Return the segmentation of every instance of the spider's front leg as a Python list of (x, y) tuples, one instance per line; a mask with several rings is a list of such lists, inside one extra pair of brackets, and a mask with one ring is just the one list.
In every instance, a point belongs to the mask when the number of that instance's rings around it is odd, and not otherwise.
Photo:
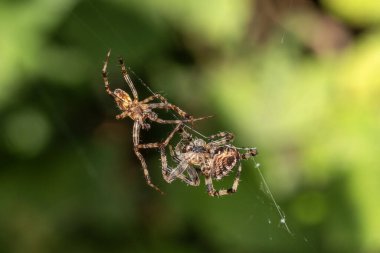
[(107, 66), (108, 64), (111, 51), (110, 49), (107, 54), (106, 59), (103, 66), (102, 71), (103, 82), (104, 82), (106, 92), (111, 96), (114, 97), (114, 95), (110, 88), (110, 85), (107, 74)]
[(130, 112), (129, 111), (125, 111), (121, 113), (117, 115), (116, 114), (116, 119), (119, 120), (123, 119), (130, 116)]
[(138, 94), (130, 77), (126, 69), (123, 59), (120, 56), (119, 60), (120, 66), (121, 64), (122, 74), (123, 76), (125, 81), (126, 81), (131, 90), (135, 101), (138, 101)]

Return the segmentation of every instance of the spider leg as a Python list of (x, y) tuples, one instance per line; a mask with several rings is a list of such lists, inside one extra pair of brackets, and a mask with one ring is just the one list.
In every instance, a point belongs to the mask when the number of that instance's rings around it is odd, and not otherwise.
[[(163, 177), (166, 182), (170, 183), (176, 178), (174, 177), (170, 177), (170, 174), (171, 176), (173, 170), (172, 169), (168, 167), (167, 157), (166, 156), (165, 147), (161, 147), (160, 149), (160, 153), (162, 166), (162, 173)], [(185, 170), (186, 168), (186, 164), (180, 163), (177, 167), (177, 168), (180, 166), (185, 166)]]
[(129, 111), (125, 111), (117, 115), (116, 116), (117, 121), (118, 120), (123, 119), (129, 116), (130, 116), (130, 115)]
[(190, 179), (191, 183), (188, 183), (189, 185), (194, 186), (199, 186), (200, 184), (200, 180), (197, 172), (196, 169), (190, 166), (189, 166), (186, 172), (188, 173), (188, 178)]
[[(170, 154), (172, 158), (176, 163), (180, 163), (181, 161), (179, 157), (180, 153), (179, 150), (182, 150), (188, 143), (192, 141), (192, 136), (184, 130), (183, 126), (182, 124), (179, 130), (179, 131), (181, 135), (181, 139), (177, 144), (175, 148), (175, 150), (173, 150), (173, 148), (170, 144), (169, 147)], [(188, 166), (186, 170), (187, 175), (177, 173), (176, 177), (180, 179), (189, 185), (194, 186), (199, 186), (200, 182), (198, 174), (195, 168)], [(172, 169), (169, 168), (169, 171), (166, 173), (171, 173)], [(162, 160), (166, 161), (166, 157), (163, 157)], [(165, 152), (165, 150), (162, 151)]]
[(172, 146), (170, 144), (169, 146), (169, 150), (170, 154), (172, 157), (176, 162), (179, 162), (179, 159), (174, 151)]
[(245, 153), (241, 155), (241, 159), (245, 160), (249, 159), (249, 158), (257, 155), (258, 153), (257, 149), (255, 148), (248, 148), (248, 152)]
[(199, 177), (196, 171), (193, 167), (189, 166), (190, 167), (187, 167), (186, 171), (188, 175), (180, 174), (176, 176), (176, 177), (184, 182), (188, 185), (193, 186), (195, 187), (200, 185), (200, 182)]
[(157, 98), (157, 95), (154, 95), (150, 96), (139, 102), (142, 104), (146, 104)]
[(133, 135), (134, 151), (139, 160), (140, 160), (142, 167), (145, 179), (147, 184), (156, 190), (163, 194), (163, 193), (158, 187), (153, 184), (150, 178), (150, 177), (147, 165), (144, 158), (140, 152), (139, 151), (138, 145), (139, 143), (140, 125), (138, 122), (135, 122), (133, 128)]
[(167, 175), (167, 179), (164, 180), (168, 180), (166, 181), (171, 182), (180, 175), (183, 175), (184, 171), (185, 172), (189, 165), (187, 161), (186, 160), (182, 160), (175, 169), (171, 170), (169, 175)]
[(122, 74), (123, 76), (125, 81), (126, 81), (132, 92), (134, 99), (138, 101), (138, 95), (133, 83), (126, 69), (123, 59), (120, 56), (119, 60), (120, 66), (121, 64)]
[[(170, 144), (169, 146), (169, 151), (172, 158), (176, 163), (179, 163), (180, 162), (180, 158), (177, 156), (179, 155), (177, 151), (176, 152)], [(176, 146), (176, 151), (179, 146), (179, 142)]]
[(216, 191), (216, 196), (220, 196), (229, 195), (236, 192), (239, 184), (242, 167), (240, 163), (239, 166), (233, 183), (232, 188), (226, 189), (228, 190), (223, 189)]
[(158, 118), (148, 118), (151, 120), (158, 123), (163, 124), (176, 124), (190, 122), (198, 121), (212, 117), (213, 116), (206, 116), (204, 117), (197, 118), (191, 119), (175, 120), (166, 120)]
[(240, 163), (237, 171), (236, 176), (234, 180), (232, 188), (229, 189), (225, 189), (215, 190), (213, 186), (212, 179), (211, 175), (206, 175), (205, 178), (205, 182), (207, 189), (207, 191), (210, 196), (222, 196), (231, 194), (236, 192), (239, 184), (241, 172), (242, 170), (241, 164)]
[(108, 64), (111, 51), (110, 49), (107, 54), (106, 59), (103, 66), (102, 71), (103, 82), (104, 82), (106, 92), (111, 96), (114, 97), (114, 95), (110, 88), (110, 85), (107, 74), (107, 66)]
[(215, 145), (216, 145), (220, 146), (225, 145), (233, 141), (234, 139), (234, 135), (232, 133), (226, 132), (221, 132), (219, 133), (211, 136), (207, 138), (209, 139), (213, 139), (220, 138), (220, 139), (212, 141), (211, 143)]
[(179, 123), (172, 131), (168, 136), (164, 142), (160, 143), (156, 142), (157, 143), (153, 143), (139, 144), (136, 146), (140, 149), (158, 148), (164, 148), (168, 145), (170, 141), (174, 136), (175, 133), (182, 127), (182, 123)]
[(179, 131), (181, 138), (180, 142), (176, 145), (176, 150), (182, 150), (183, 146), (184, 147), (193, 141), (193, 139), (192, 135), (187, 132), (184, 128), (183, 126)]
[(155, 94), (154, 97), (155, 98), (159, 99), (162, 103), (160, 104), (164, 106), (159, 108), (163, 109), (167, 109), (166, 110), (170, 109), (174, 111), (180, 116), (183, 118), (192, 118), (192, 116), (187, 113), (178, 107), (178, 106), (168, 103), (167, 99), (160, 94)]
[[(167, 159), (166, 156), (165, 151), (165, 147), (161, 147), (163, 148), (160, 148), (162, 167), (162, 173), (163, 177), (166, 182), (170, 183), (176, 179), (177, 178), (181, 179), (183, 181), (187, 184), (193, 186), (198, 186), (200, 182), (199, 177), (195, 169), (189, 166), (187, 162), (188, 161), (183, 161), (178, 164), (178, 165), (174, 170), (168, 167)], [(188, 176), (182, 174), (186, 171), (188, 175)]]
[(205, 176), (205, 183), (209, 196), (217, 196), (218, 192), (214, 189), (211, 176), (210, 174), (206, 175)]

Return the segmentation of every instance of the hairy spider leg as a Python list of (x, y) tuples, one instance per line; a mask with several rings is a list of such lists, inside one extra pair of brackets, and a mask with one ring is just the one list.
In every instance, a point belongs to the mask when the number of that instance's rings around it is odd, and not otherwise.
[(103, 80), (105, 85), (106, 92), (111, 96), (114, 97), (114, 95), (110, 88), (110, 85), (107, 74), (107, 67), (111, 51), (110, 49), (109, 52), (107, 54), (106, 59), (103, 66), (102, 71)]
[[(152, 121), (155, 122), (162, 124), (178, 124), (182, 123), (193, 122), (203, 120), (211, 117), (213, 116), (208, 116), (196, 118), (191, 119), (175, 120), (167, 120), (155, 117), (149, 117), (151, 115), (148, 115), (148, 118)], [(130, 112), (129, 111), (125, 111), (121, 113), (117, 115), (116, 114), (116, 119), (120, 120), (130, 116)], [(144, 123), (140, 122), (141, 125), (144, 125), (142, 124)]]
[(214, 189), (211, 176), (206, 176), (205, 182), (208, 194), (211, 196), (221, 196), (228, 195), (232, 194), (236, 192), (239, 184), (242, 167), (240, 163), (237, 171), (236, 174), (232, 187), (228, 189), (224, 189), (216, 190)]
[(122, 76), (123, 74), (124, 79), (127, 83), (131, 90), (135, 101), (138, 101), (138, 95), (133, 83), (127, 72), (123, 59), (120, 56), (119, 61), (119, 62), (121, 66)]
[(149, 173), (147, 165), (144, 158), (140, 152), (138, 146), (139, 142), (140, 130), (141, 126), (137, 120), (134, 124), (133, 129), (133, 135), (134, 151), (141, 163), (145, 179), (147, 184), (156, 190), (163, 194), (163, 193), (157, 186), (152, 183)]
[[(170, 183), (176, 179), (177, 178), (192, 186), (199, 186), (200, 182), (198, 174), (194, 168), (188, 165), (187, 161), (183, 161), (179, 163), (175, 169), (172, 169), (168, 167), (167, 159), (165, 151), (165, 147), (161, 147), (163, 148), (160, 148), (162, 167), (162, 171), (163, 177), (164, 178), (166, 182)], [(186, 171), (187, 175), (182, 174)]]
[[(173, 181), (176, 177), (180, 179), (189, 185), (194, 186), (198, 186), (200, 185), (200, 181), (198, 173), (194, 167), (190, 166), (189, 166), (185, 169), (184, 170), (183, 165), (178, 165), (176, 169), (172, 169), (170, 168), (168, 169), (168, 173), (170, 173), (170, 180)], [(187, 132), (184, 128), (185, 125), (181, 125), (181, 127), (179, 130), (180, 134), (182, 138), (180, 140), (177, 144), (175, 149), (178, 150), (182, 150), (186, 145), (190, 143), (193, 139), (192, 135)], [(176, 153), (171, 145), (169, 145), (169, 150), (172, 157), (177, 163), (181, 163), (181, 161), (178, 157)], [(166, 157), (165, 150), (161, 150), (161, 154), (162, 160), (166, 161)], [(184, 171), (188, 174), (187, 175), (183, 175)], [(161, 166), (165, 167), (165, 163)]]
[(189, 122), (193, 122), (198, 121), (212, 117), (213, 116), (206, 116), (204, 117), (195, 118), (191, 119), (175, 120), (166, 120), (159, 118), (148, 118), (152, 121), (162, 124), (177, 124)]
[[(168, 165), (166, 153), (165, 149), (169, 142), (173, 137), (175, 133), (182, 130), (184, 125), (180, 123), (176, 127), (171, 133), (164, 143), (160, 146), (160, 150), (162, 167), (162, 173), (164, 180), (170, 183), (176, 178), (180, 179), (189, 185), (194, 186), (199, 186), (200, 182), (198, 174), (195, 169), (187, 164), (181, 163), (174, 169), (169, 168)], [(170, 152), (175, 160), (179, 163), (179, 159), (174, 155), (171, 145), (169, 145)], [(182, 174), (186, 170), (187, 175)], [(151, 144), (150, 147), (155, 146), (155, 144)]]
[(232, 142), (234, 139), (234, 135), (232, 133), (228, 132), (221, 132), (219, 133), (211, 136), (207, 138), (210, 139), (214, 139), (219, 138), (221, 139), (214, 140), (210, 142), (210, 144), (220, 146), (222, 146)]
[(139, 150), (140, 149), (159, 148), (163, 147), (165, 148), (178, 130), (181, 126), (182, 122), (178, 124), (177, 125), (169, 135), (164, 142), (160, 143), (153, 143), (141, 144), (139, 143), (140, 131), (141, 125), (137, 122), (134, 123), (133, 134), (134, 151), (140, 162), (141, 162), (143, 171), (147, 184), (161, 193), (163, 193), (159, 188), (152, 183), (150, 177), (146, 162)]
[(247, 152), (243, 154), (241, 154), (241, 159), (246, 160), (252, 157), (257, 155), (258, 153), (257, 149), (255, 148), (249, 148)]
[(181, 127), (182, 123), (181, 121), (180, 121), (168, 136), (164, 142), (158, 143), (159, 142), (153, 143), (139, 144), (137, 141), (136, 144), (135, 144), (138, 149), (142, 149), (157, 148), (164, 148), (168, 145), (170, 141), (174, 136), (174, 135), (178, 130)]
[[(181, 109), (177, 106), (169, 103), (168, 102), (163, 96), (159, 94), (156, 94), (152, 96), (151, 97), (160, 99), (162, 103), (149, 104), (149, 108), (154, 109), (164, 109), (168, 110), (170, 109), (176, 112), (180, 117), (188, 119), (192, 119), (192, 116), (187, 113)], [(145, 101), (144, 99), (143, 101)]]

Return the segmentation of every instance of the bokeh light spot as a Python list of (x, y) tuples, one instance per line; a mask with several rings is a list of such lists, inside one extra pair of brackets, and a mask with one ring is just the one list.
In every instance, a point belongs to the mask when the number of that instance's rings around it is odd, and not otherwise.
[(40, 112), (36, 110), (31, 109), (27, 109), (15, 113), (10, 116), (5, 120), (4, 131), (3, 133), (5, 138), (7, 147), (10, 152), (19, 155), (29, 157), (34, 156), (40, 153), (50, 140), (51, 136), (51, 126), (49, 122), (44, 115)]

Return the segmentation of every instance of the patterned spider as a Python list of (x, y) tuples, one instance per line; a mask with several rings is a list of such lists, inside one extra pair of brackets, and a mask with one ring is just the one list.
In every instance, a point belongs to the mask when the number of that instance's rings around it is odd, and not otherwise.
[[(209, 142), (199, 138), (194, 138), (189, 133), (184, 130), (183, 126), (179, 126), (172, 131), (179, 131), (181, 135), (181, 139), (174, 149), (169, 145), (171, 155), (178, 166), (173, 169), (168, 167), (164, 145), (160, 148), (161, 154), (161, 159), (163, 168), (162, 172), (165, 180), (169, 183), (178, 178), (190, 185), (195, 186), (199, 186), (200, 182), (198, 172), (202, 173), (205, 177), (205, 182), (209, 196), (221, 196), (236, 193), (238, 186), (242, 169), (240, 161), (249, 159), (249, 158), (258, 154), (257, 148), (244, 148), (245, 153), (239, 153), (238, 148), (230, 144), (234, 138), (233, 133), (222, 132), (207, 138)], [(213, 186), (212, 179), (219, 180), (228, 175), (239, 162), (235, 179), (233, 183), (232, 188), (228, 189), (215, 190)]]
[[(148, 185), (162, 193), (160, 189), (151, 182), (147, 165), (142, 155), (139, 150), (142, 149), (165, 147), (178, 129), (180, 125), (177, 126), (164, 142), (160, 143), (154, 143), (140, 144), (140, 128), (148, 130), (150, 129), (150, 124), (146, 123), (145, 120), (149, 119), (150, 121), (162, 124), (182, 124), (184, 122), (192, 122), (201, 120), (209, 117), (194, 118), (176, 106), (169, 103), (161, 94), (156, 94), (143, 100), (139, 101), (138, 95), (133, 83), (127, 72), (125, 65), (122, 58), (119, 58), (119, 62), (121, 66), (122, 74), (131, 91), (133, 96), (133, 101), (128, 93), (121, 89), (115, 89), (113, 92), (110, 88), (109, 81), (107, 75), (107, 67), (111, 51), (109, 51), (102, 69), (102, 74), (106, 92), (112, 97), (113, 97), (118, 107), (123, 112), (116, 116), (116, 119), (122, 119), (129, 117), (134, 121), (133, 130), (133, 137), (134, 151), (141, 163), (145, 179)], [(177, 113), (183, 120), (166, 120), (159, 118), (157, 114), (152, 109), (160, 109), (171, 110)], [(160, 100), (160, 103), (149, 103), (155, 99)]]

